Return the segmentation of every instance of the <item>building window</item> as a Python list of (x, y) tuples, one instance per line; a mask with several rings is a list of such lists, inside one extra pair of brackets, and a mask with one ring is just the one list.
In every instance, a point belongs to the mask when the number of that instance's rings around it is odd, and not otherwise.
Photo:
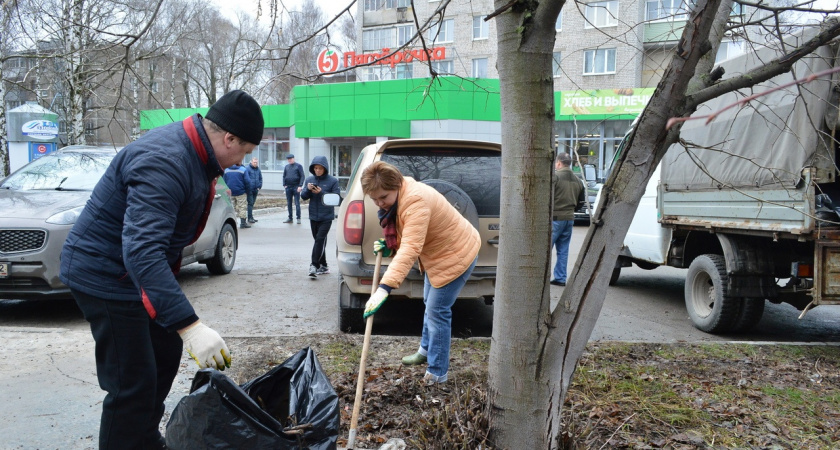
[(562, 74), (561, 65), (561, 52), (553, 52), (552, 68), (553, 72), (553, 77), (560, 77)]
[(159, 83), (155, 81), (153, 81), (149, 83), (149, 90), (153, 93), (159, 93)]
[(446, 61), (432, 61), (431, 64), (432, 68), (439, 75), (454, 74), (453, 65), (453, 61), (450, 60)]
[(617, 20), (619, 4), (616, 0), (611, 1), (588, 3), (585, 8), (585, 15), (586, 21), (583, 28), (596, 28), (616, 26), (618, 24)]
[(410, 62), (405, 64), (399, 64), (395, 66), (396, 72), (396, 79), (409, 79), (413, 78), (413, 66)]
[(613, 49), (600, 49), (586, 50), (584, 53), (584, 75), (601, 74), (615, 73), (616, 57), (616, 49), (612, 48)]
[(557, 31), (561, 31), (562, 29), (562, 18), (563, 14), (562, 9), (558, 15), (555, 25), (555, 30)]
[(487, 78), (487, 58), (478, 58), (472, 60), (472, 78)]
[(378, 10), (381, 6), (382, 1), (380, 0), (364, 0), (364, 11), (374, 11)]
[(716, 55), (715, 63), (723, 61), (745, 53), (744, 48), (744, 41), (737, 39), (729, 40), (722, 41)]
[(646, 2), (646, 21), (683, 21), (688, 19), (688, 5), (682, 0), (652, 0)]
[(454, 19), (447, 19), (432, 25), (429, 30), (428, 39), (435, 44), (452, 42), (454, 37)]
[(739, 16), (743, 14), (743, 8), (741, 4), (736, 2), (733, 2), (732, 7), (730, 14), (730, 16)]
[(378, 28), (380, 29), (366, 30), (363, 33), (363, 51), (378, 50), (385, 48), (390, 48), (393, 46), (394, 28)]
[(365, 81), (369, 81), (390, 80), (395, 79), (395, 71), (392, 71), (389, 66), (369, 66), (364, 68), (363, 77)]
[(401, 26), (397, 26), (397, 46), (402, 46), (411, 41), (415, 34), (415, 25), (403, 25)]
[(482, 39), (488, 39), (488, 25), (482, 16), (473, 16), (473, 40)]

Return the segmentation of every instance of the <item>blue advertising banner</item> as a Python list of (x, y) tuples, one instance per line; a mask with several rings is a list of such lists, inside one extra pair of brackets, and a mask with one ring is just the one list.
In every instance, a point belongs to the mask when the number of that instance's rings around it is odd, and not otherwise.
[(48, 143), (28, 142), (29, 152), (29, 161), (32, 161), (52, 152), (56, 150), (56, 143)]

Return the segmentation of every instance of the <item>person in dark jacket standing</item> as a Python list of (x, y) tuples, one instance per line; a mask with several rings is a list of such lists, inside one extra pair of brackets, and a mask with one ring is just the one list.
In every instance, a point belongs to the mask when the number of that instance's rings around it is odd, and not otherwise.
[(316, 156), (310, 165), (309, 170), (313, 175), (306, 178), (305, 187), (301, 194), (302, 199), (309, 199), (309, 220), (314, 242), (308, 275), (313, 278), (319, 275), (329, 274), (329, 270), (326, 259), (326, 243), (328, 234), (335, 216), (334, 207), (323, 204), (323, 194), (328, 193), (340, 194), (340, 187), (336, 178), (328, 174), (329, 165), (325, 156)]
[(228, 192), (231, 198), (236, 214), (240, 219), (240, 228), (251, 228), (247, 221), (247, 203), (246, 195), (250, 189), (251, 182), (245, 167), (239, 164), (235, 164), (226, 169), (223, 176), (224, 180), (228, 187)]
[(164, 402), (179, 368), (183, 348), (203, 368), (223, 369), (230, 366), (231, 355), (224, 341), (218, 333), (201, 322), (175, 277), (179, 270), (183, 248), (196, 240), (203, 229), (216, 193), (215, 182), (226, 168), (242, 160), (261, 140), (264, 121), (259, 104), (247, 93), (237, 90), (226, 94), (210, 107), (205, 118), (198, 114), (152, 130), (120, 151), (92, 192), (91, 196), (67, 238), (60, 259), (60, 278), (69, 288), (90, 327), (95, 342), (96, 372), (100, 387), (107, 392), (103, 402), (98, 445), (102, 449), (143, 449), (166, 448), (158, 429), (164, 410)]
[(305, 178), (306, 176), (303, 168), (301, 164), (295, 162), (295, 158), (293, 154), (288, 154), (287, 159), (288, 163), (283, 172), (283, 184), (286, 194), (288, 213), (288, 219), (282, 223), (291, 223), (293, 218), (292, 203), (293, 199), (296, 209), (297, 224), (301, 224), (301, 213), (300, 200)]
[(568, 253), (574, 222), (574, 211), (578, 203), (584, 200), (584, 187), (580, 179), (575, 176), (571, 169), (571, 158), (568, 153), (560, 152), (555, 159), (555, 171), (553, 177), (552, 229), (551, 244), (555, 247), (557, 256), (553, 273), (554, 279), (550, 281), (550, 285), (565, 286), (567, 279), (567, 267)]
[(247, 173), (250, 180), (250, 188), (246, 195), (247, 195), (247, 208), (248, 222), (253, 223), (257, 222), (253, 215), (253, 209), (258, 193), (262, 187), (263, 180), (261, 170), (259, 167), (258, 158), (252, 157), (250, 164), (246, 168)]

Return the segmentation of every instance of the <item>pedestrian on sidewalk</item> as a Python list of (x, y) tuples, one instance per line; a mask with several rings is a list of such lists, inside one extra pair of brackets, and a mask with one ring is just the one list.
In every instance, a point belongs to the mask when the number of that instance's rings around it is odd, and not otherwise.
[(258, 158), (253, 156), (250, 163), (246, 168), (246, 171), (250, 181), (249, 190), (247, 194), (247, 214), (249, 223), (256, 223), (257, 221), (253, 215), (253, 208), (258, 194), (262, 187), (263, 181), (261, 170), (259, 167)]
[(400, 286), (415, 263), (419, 261), (421, 271), (425, 272), (424, 285), (424, 299), (425, 309), (420, 347), (416, 353), (401, 359), (404, 365), (429, 364), (423, 380), (427, 385), (446, 382), (448, 378), (452, 312), (451, 308), (474, 268), (481, 243), (478, 231), (434, 188), (410, 178), (404, 178), (395, 166), (378, 160), (367, 167), (360, 176), (363, 193), (368, 195), (379, 209), (378, 215), (385, 237), (374, 243), (374, 253), (383, 252), (384, 257), (393, 256), (375, 292), (366, 303), (364, 317), (374, 314), (385, 301), (392, 290)]
[(247, 93), (237, 90), (225, 94), (212, 105), (204, 118), (197, 114), (180, 121), (151, 130), (119, 152), (96, 186), (66, 239), (60, 259), (60, 278), (69, 288), (90, 327), (95, 343), (96, 373), (101, 388), (107, 392), (103, 402), (99, 434), (99, 449), (166, 449), (159, 427), (165, 408), (164, 403), (180, 366), (182, 351), (184, 347), (201, 368), (223, 369), (230, 366), (231, 356), (227, 346), (218, 333), (201, 322), (175, 277), (180, 268), (182, 249), (197, 239), (204, 227), (216, 190), (215, 182), (225, 169), (243, 159), (261, 140), (264, 122), (259, 104)]
[(228, 187), (228, 192), (231, 198), (236, 214), (240, 219), (240, 228), (251, 228), (247, 221), (247, 201), (246, 194), (250, 188), (251, 182), (245, 167), (237, 163), (224, 171), (224, 180)]
[(293, 217), (292, 202), (294, 201), (297, 223), (301, 224), (301, 213), (300, 200), (302, 190), (306, 176), (302, 165), (295, 162), (295, 156), (290, 153), (287, 157), (288, 163), (284, 169), (283, 176), (283, 184), (286, 194), (288, 213), (288, 219), (282, 223), (292, 223)]
[(314, 241), (308, 275), (314, 278), (318, 275), (324, 275), (329, 273), (326, 257), (326, 244), (328, 234), (335, 216), (334, 207), (323, 204), (323, 194), (328, 193), (340, 194), (339, 180), (328, 174), (329, 165), (325, 156), (316, 156), (310, 165), (309, 170), (312, 175), (306, 178), (305, 183), (306, 188), (302, 191), (301, 196), (304, 200), (309, 200), (308, 212), (310, 225)]
[(578, 204), (585, 200), (585, 195), (583, 183), (571, 170), (571, 158), (568, 153), (560, 152), (555, 159), (555, 171), (553, 175), (552, 226), (551, 244), (556, 248), (556, 262), (553, 271), (553, 279), (548, 282), (556, 286), (565, 286), (567, 279), (567, 265), (569, 249), (574, 223), (574, 211)]

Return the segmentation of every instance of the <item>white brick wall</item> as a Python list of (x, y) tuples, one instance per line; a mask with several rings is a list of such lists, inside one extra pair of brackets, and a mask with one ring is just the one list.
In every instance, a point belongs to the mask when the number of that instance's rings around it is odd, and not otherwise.
[[(644, 0), (619, 0), (619, 26), (596, 29), (584, 29), (583, 6), (567, 0), (563, 13), (562, 30), (556, 33), (555, 51), (562, 52), (563, 75), (555, 78), (554, 90), (638, 87), (642, 84), (643, 36), (641, 24), (644, 14)], [(448, 60), (452, 60), (456, 75), (468, 77), (472, 75), (472, 60), (476, 58), (488, 58), (487, 78), (498, 78), (496, 67), (496, 22), (491, 19), (488, 23), (488, 39), (472, 40), (472, 21), (474, 16), (486, 16), (493, 11), (493, 2), (489, 0), (454, 0), (445, 11), (444, 19), (454, 18), (454, 42), (444, 44)], [(616, 48), (616, 73), (607, 75), (583, 75), (584, 65), (584, 50), (593, 48)], [(364, 13), (364, 1), (359, 1), (357, 15), (362, 19), (357, 23), (358, 48), (362, 48), (362, 32), (364, 28), (373, 27), (394, 26), (394, 10), (384, 10)], [(441, 3), (437, 1), (415, 0), (416, 14), (421, 23), (426, 20)], [(428, 65), (414, 62), (413, 75), (417, 78), (429, 76)], [(405, 17), (413, 18), (410, 8)]]

